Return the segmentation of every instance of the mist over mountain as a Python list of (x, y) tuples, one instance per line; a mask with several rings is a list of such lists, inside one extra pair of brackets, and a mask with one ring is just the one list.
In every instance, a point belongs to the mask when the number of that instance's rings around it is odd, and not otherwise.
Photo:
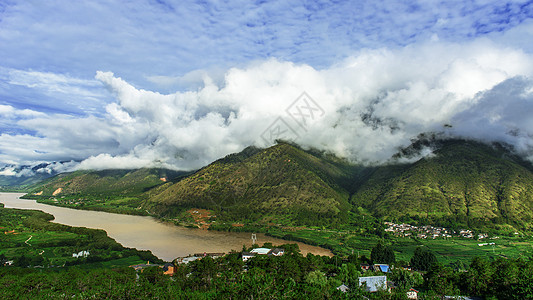
[(6, 188), (15, 187), (26, 187), (39, 182), (43, 180), (54, 176), (60, 173), (71, 171), (78, 163), (71, 161), (69, 162), (40, 163), (35, 165), (5, 165), (0, 168), (0, 187)]
[(329, 68), (317, 69), (308, 65), (273, 59), (255, 62), (242, 67), (229, 69), (220, 77), (215, 78), (215, 74), (203, 73), (202, 86), (197, 89), (165, 94), (138, 88), (111, 72), (97, 72), (95, 79), (108, 90), (111, 100), (102, 114), (80, 117), (24, 111), (4, 105), (0, 111), (6, 118), (17, 119), (17, 127), (35, 131), (37, 135), (24, 135), (24, 145), (13, 142), (19, 135), (2, 135), (0, 160), (13, 163), (67, 159), (81, 161), (76, 169), (126, 169), (148, 167), (188, 170), (198, 169), (228, 154), (238, 152), (251, 145), (262, 147), (273, 145), (276, 139), (292, 140), (303, 147), (325, 150), (356, 163), (371, 165), (384, 163), (401, 148), (409, 145), (412, 139), (424, 132), (440, 132), (452, 137), (461, 137), (488, 142), (495, 141), (511, 144), (525, 158), (532, 159), (533, 127), (529, 112), (533, 111), (533, 56), (518, 49), (500, 45), (495, 41), (480, 39), (461, 44), (432, 41), (394, 49), (362, 50)]
[(47, 2), (37, 6), (16, 1), (0, 5), (0, 52), (5, 59), (0, 64), (0, 165), (36, 165), (43, 162), (76, 161), (70, 170), (157, 168), (180, 170), (196, 170), (228, 154), (239, 152), (249, 146), (266, 147), (274, 145), (276, 139), (291, 140), (306, 149), (320, 149), (358, 164), (380, 165), (422, 133), (433, 132), (453, 137), (510, 144), (524, 158), (533, 160), (533, 125), (529, 114), (533, 109), (533, 45), (533, 22), (530, 4), (491, 0), (483, 3), (396, 3), (392, 1), (376, 6), (373, 2), (330, 1), (315, 5), (306, 1), (286, 2), (228, 3), (212, 6), (203, 2), (187, 5), (162, 5), (157, 1), (145, 1), (122, 4), (106, 1), (75, 6)]
[[(487, 144), (471, 140), (453, 139), (434, 134), (421, 135), (408, 147), (404, 148), (382, 165), (372, 166), (352, 163), (333, 154), (315, 149), (306, 150), (294, 144), (279, 141), (277, 145), (263, 149), (251, 147), (220, 159), (192, 173), (184, 173), (161, 169), (82, 171), (61, 174), (32, 187), (29, 197), (56, 201), (56, 197), (66, 198), (80, 208), (119, 210), (173, 219), (185, 218), (188, 210), (201, 208), (213, 211), (220, 221), (274, 223), (297, 225), (340, 225), (365, 212), (381, 219), (396, 221), (411, 221), (455, 227), (487, 228), (508, 230), (529, 229), (533, 226), (533, 164), (516, 153), (511, 145), (498, 143)], [(105, 205), (99, 208), (94, 202)]]

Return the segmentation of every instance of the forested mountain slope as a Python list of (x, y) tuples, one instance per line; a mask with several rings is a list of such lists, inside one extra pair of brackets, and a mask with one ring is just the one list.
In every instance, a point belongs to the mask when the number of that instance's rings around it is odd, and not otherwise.
[(440, 143), (439, 149), (429, 156), (411, 164), (384, 166), (376, 169), (366, 182), (358, 188), (351, 201), (354, 205), (366, 208), (377, 216), (397, 218), (403, 216), (412, 216), (437, 220), (447, 220), (467, 225), (474, 225), (483, 223), (508, 224), (520, 227), (528, 227), (533, 217), (533, 175), (530, 164), (522, 160), (503, 147), (497, 145), (491, 146), (476, 142), (459, 140), (448, 140)]
[(248, 148), (238, 154), (230, 155), (211, 164), (177, 183), (164, 185), (149, 192), (146, 208), (154, 213), (170, 217), (175, 216), (185, 209), (196, 207), (215, 210), (223, 219), (238, 220), (276, 221), (285, 220), (299, 224), (329, 224), (343, 221), (350, 208), (348, 201), (349, 193), (341, 186), (348, 183), (354, 169), (340, 160), (327, 157), (319, 153), (308, 152), (286, 143), (281, 143), (275, 146), (265, 149)]

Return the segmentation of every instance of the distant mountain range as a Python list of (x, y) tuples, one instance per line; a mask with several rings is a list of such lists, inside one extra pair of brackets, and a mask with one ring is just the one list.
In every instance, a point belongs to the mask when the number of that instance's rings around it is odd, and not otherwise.
[(42, 197), (63, 196), (73, 196), (108, 197), (134, 197), (139, 196), (151, 189), (168, 181), (173, 180), (189, 173), (164, 169), (150, 169), (144, 168), (128, 170), (115, 169), (95, 171), (91, 170), (81, 170), (73, 172), (57, 174), (56, 176), (46, 179), (30, 187), (32, 193)]
[(524, 161), (502, 145), (486, 145), (472, 140), (418, 140), (410, 147), (402, 150), (392, 161), (400, 161), (406, 157), (414, 158), (420, 149), (433, 148), (432, 154), (408, 163), (392, 163), (380, 166), (355, 165), (324, 152), (302, 149), (295, 145), (282, 143), (266, 149), (250, 147), (237, 154), (229, 155), (195, 172), (187, 173), (156, 169), (94, 171), (80, 171), (57, 175), (30, 188), (35, 197), (49, 198), (54, 196), (91, 195), (96, 197), (117, 196), (136, 197), (142, 209), (158, 216), (175, 218), (192, 208), (201, 208), (215, 211), (218, 220), (290, 224), (295, 225), (323, 225), (334, 226), (346, 221), (349, 214), (355, 215), (365, 211), (379, 218), (398, 221), (417, 220), (430, 223), (475, 227), (480, 226), (514, 229), (529, 229), (533, 219), (533, 168), (530, 162)]
[(4, 189), (7, 190), (11, 189), (15, 190), (19, 189), (23, 189), (40, 182), (45, 179), (52, 177), (59, 174), (49, 167), (54, 164), (48, 163), (42, 163), (34, 166), (26, 165), (18, 166), (10, 165), (6, 165), (0, 168), (0, 189)]

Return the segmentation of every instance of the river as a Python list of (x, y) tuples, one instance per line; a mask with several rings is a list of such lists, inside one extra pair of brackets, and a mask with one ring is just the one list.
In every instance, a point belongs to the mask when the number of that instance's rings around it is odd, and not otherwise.
[[(223, 232), (187, 228), (161, 222), (152, 217), (116, 214), (96, 211), (80, 210), (54, 206), (38, 203), (34, 200), (18, 199), (25, 194), (17, 193), (0, 193), (0, 202), (4, 204), (6, 208), (12, 208), (40, 210), (55, 216), (54, 222), (71, 226), (84, 227), (105, 230), (108, 235), (124, 246), (144, 250), (151, 250), (154, 255), (166, 261), (170, 261), (177, 257), (182, 257), (193, 253), (214, 252), (228, 252), (232, 250), (241, 250), (243, 245), (250, 246), (252, 242), (250, 233)], [(303, 254), (312, 253), (318, 255), (333, 255), (329, 250), (297, 242), (289, 242), (298, 244)], [(266, 242), (270, 242), (276, 245), (290, 243), (287, 241), (266, 236), (258, 233), (257, 238), (257, 244), (261, 245)]]

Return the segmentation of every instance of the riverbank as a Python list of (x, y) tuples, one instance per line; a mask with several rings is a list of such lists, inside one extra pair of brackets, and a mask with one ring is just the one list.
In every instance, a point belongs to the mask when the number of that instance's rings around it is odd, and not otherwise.
[(54, 218), (52, 215), (41, 211), (0, 207), (0, 226), (3, 236), (0, 242), (0, 255), (3, 265), (26, 267), (52, 268), (79, 265), (94, 264), (105, 264), (111, 266), (126, 266), (130, 264), (149, 261), (162, 262), (149, 251), (140, 251), (136, 249), (124, 247), (106, 234), (103, 230), (92, 229), (81, 227), (74, 227), (51, 222)]
[[(80, 226), (90, 228), (102, 229), (118, 242), (126, 247), (131, 247), (142, 250), (150, 250), (157, 256), (166, 261), (170, 261), (177, 257), (186, 256), (193, 253), (212, 252), (223, 252), (227, 253), (233, 250), (239, 251), (244, 245), (249, 248), (252, 244), (251, 234), (243, 232), (229, 232), (195, 229), (177, 226), (146, 216), (123, 215), (97, 211), (80, 210), (49, 205), (38, 203), (34, 200), (24, 200), (18, 199), (22, 194), (0, 193), (0, 201), (10, 207), (41, 210), (54, 215), (54, 222), (74, 226)], [(297, 242), (303, 255), (310, 253), (319, 255), (333, 256), (329, 250)], [(257, 237), (257, 243), (261, 244), (269, 242), (276, 245), (287, 244), (286, 240), (270, 237), (258, 232)]]
[(222, 232), (247, 233), (260, 233), (269, 238), (282, 240), (284, 242), (298, 242), (301, 248), (303, 244), (323, 249), (319, 251), (315, 250), (307, 251), (303, 249), (303, 254), (310, 252), (314, 254), (331, 256), (335, 254), (348, 254), (342, 249), (338, 249), (337, 245), (331, 241), (327, 241), (320, 239), (311, 239), (303, 235), (298, 235), (299, 230), (304, 229), (311, 230), (313, 229), (302, 227), (292, 227), (270, 224), (255, 224), (227, 223), (217, 221), (214, 212), (198, 208), (194, 208), (183, 212), (178, 218), (170, 219), (151, 214), (147, 211), (140, 208), (140, 202), (137, 198), (127, 197), (113, 197), (108, 199), (102, 200), (90, 197), (68, 196), (57, 198), (43, 197), (39, 195), (27, 194), (20, 198), (36, 200), (39, 203), (50, 205), (58, 207), (63, 207), (80, 210), (97, 211), (127, 215), (150, 216), (162, 222), (191, 229), (196, 228)]
[[(478, 246), (485, 241), (476, 239), (467, 239), (459, 237), (430, 239), (420, 239), (416, 237), (401, 237), (377, 230), (380, 225), (380, 221), (369, 216), (363, 218), (353, 215), (348, 220), (343, 228), (336, 230), (325, 227), (292, 227), (279, 224), (220, 223), (219, 221), (211, 222), (213, 218), (200, 218), (201, 222), (207, 222), (211, 224), (209, 230), (205, 230), (199, 235), (206, 240), (210, 237), (203, 237), (204, 232), (210, 232), (216, 234), (241, 234), (237, 241), (233, 240), (234, 246), (214, 252), (225, 252), (242, 249), (242, 245), (251, 246), (251, 232), (258, 233), (258, 244), (270, 239), (278, 241), (273, 244), (282, 244), (297, 241), (302, 249), (304, 254), (308, 252), (330, 256), (334, 254), (346, 257), (353, 254), (370, 257), (370, 251), (378, 242), (383, 241), (392, 247), (398, 260), (408, 262), (413, 255), (416, 248), (421, 245), (437, 253), (439, 261), (445, 264), (457, 262), (468, 263), (473, 257), (480, 256), (495, 259), (500, 257), (517, 258), (526, 255), (533, 255), (533, 249), (530, 245), (533, 240), (531, 236), (521, 235), (506, 236), (501, 235), (494, 245), (485, 247)], [(155, 222), (164, 224), (179, 231), (198, 230), (193, 228), (203, 224), (193, 222), (195, 218), (191, 218), (190, 222), (181, 222), (174, 219), (159, 219)], [(216, 249), (217, 245), (211, 245), (201, 244), (209, 250), (184, 249), (177, 251), (182, 254), (174, 256), (175, 257), (201, 252), (212, 252), (211, 247)], [(181, 245), (167, 245), (173, 249), (180, 249)], [(310, 247), (315, 250), (307, 251), (305, 247)], [(150, 245), (145, 245), (143, 249), (150, 249)], [(168, 257), (172, 257), (172, 253), (167, 253)]]

